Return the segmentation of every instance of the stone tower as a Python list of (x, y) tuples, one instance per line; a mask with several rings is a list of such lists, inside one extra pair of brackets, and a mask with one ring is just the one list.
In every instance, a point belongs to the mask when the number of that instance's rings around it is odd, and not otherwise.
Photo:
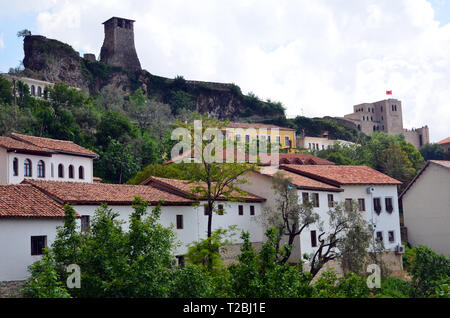
[(133, 26), (134, 20), (125, 19), (123, 18), (113, 17), (103, 23), (104, 25), (105, 36), (100, 55), (100, 61), (109, 65), (122, 67), (124, 70), (133, 72), (141, 70), (141, 66), (136, 51), (134, 41), (134, 31)]

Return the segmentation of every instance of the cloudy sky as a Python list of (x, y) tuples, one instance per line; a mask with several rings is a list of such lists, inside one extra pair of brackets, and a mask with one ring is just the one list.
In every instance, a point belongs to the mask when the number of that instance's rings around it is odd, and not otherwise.
[(352, 111), (352, 105), (386, 99), (385, 90), (393, 90), (393, 97), (402, 100), (404, 128), (429, 126), (431, 141), (436, 142), (450, 135), (450, 3), (440, 0), (241, 0), (216, 1), (212, 0), (144, 0), (140, 1), (100, 0), (60, 1), (56, 0), (10, 1), (0, 0), (2, 9), (0, 13), (0, 72), (18, 65), (23, 58), (22, 41), (16, 37), (17, 31), (27, 28), (34, 34), (39, 34), (68, 43), (81, 54), (89, 52), (99, 55), (104, 36), (102, 22), (113, 16), (135, 19), (135, 43), (142, 67), (153, 74), (169, 77), (180, 75), (187, 79), (236, 83), (245, 93), (252, 92), (264, 99), (268, 98), (284, 103), (289, 117), (302, 114), (309, 117), (342, 116)]

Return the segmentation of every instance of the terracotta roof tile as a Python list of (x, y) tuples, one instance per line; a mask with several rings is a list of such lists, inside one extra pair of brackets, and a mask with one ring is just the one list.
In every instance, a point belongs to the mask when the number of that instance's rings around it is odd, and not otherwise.
[(280, 165), (281, 164), (292, 164), (313, 165), (334, 165), (335, 163), (309, 154), (295, 153), (291, 154), (279, 154)]
[(65, 153), (70, 153), (90, 156), (95, 157), (99, 156), (96, 153), (78, 145), (71, 141), (51, 139), (49, 138), (31, 136), (15, 133), (11, 133), (10, 137), (24, 142), (29, 143), (38, 147)]
[(9, 151), (15, 151), (22, 152), (20, 151), (36, 153), (48, 154), (52, 154), (53, 152), (48, 149), (44, 149), (31, 144), (14, 139), (10, 137), (2, 136), (0, 136), (0, 147), (2, 147), (8, 150)]
[(155, 205), (160, 199), (165, 201), (164, 205), (191, 205), (196, 201), (149, 186), (137, 185), (126, 185), (110, 184), (94, 183), (72, 182), (46, 181), (27, 180), (21, 182), (30, 184), (63, 203), (90, 205), (94, 205), (104, 203), (111, 205), (130, 205), (136, 196), (140, 196), (140, 198)]
[[(188, 197), (192, 197), (194, 195), (192, 191), (197, 187), (202, 187), (206, 189), (207, 187), (206, 183), (202, 182), (194, 182), (188, 183), (188, 181), (172, 179), (156, 177), (151, 176), (141, 184), (149, 185), (163, 189), (167, 191), (175, 191), (175, 193)], [(253, 194), (246, 191), (247, 195), (244, 196), (236, 191), (233, 191), (231, 195), (236, 198), (241, 199), (248, 202), (262, 202), (266, 200), (266, 199)], [(221, 196), (218, 200), (226, 200), (225, 196)], [(199, 200), (204, 199), (201, 197), (196, 195), (196, 199)]]
[(330, 165), (281, 165), (280, 168), (328, 183), (336, 185), (355, 184), (389, 184), (396, 185), (401, 184), (401, 182), (369, 167), (363, 166), (352, 166)]
[(317, 190), (335, 192), (339, 192), (343, 191), (343, 189), (311, 178), (295, 173), (285, 170), (280, 170), (276, 171), (266, 172), (261, 172), (262, 175), (266, 175), (272, 177), (278, 172), (282, 173), (285, 178), (290, 178), (293, 185), (297, 186), (298, 189), (313, 190)]
[(431, 162), (438, 165), (448, 168), (450, 168), (450, 161), (444, 160), (430, 160), (430, 162)]
[(439, 144), (443, 144), (450, 143), (450, 137), (448, 137), (444, 139), (436, 143)]
[(63, 205), (57, 202), (34, 187), (26, 184), (21, 184), (19, 185), (4, 185), (0, 186), (0, 218), (63, 218), (65, 213), (64, 210)]

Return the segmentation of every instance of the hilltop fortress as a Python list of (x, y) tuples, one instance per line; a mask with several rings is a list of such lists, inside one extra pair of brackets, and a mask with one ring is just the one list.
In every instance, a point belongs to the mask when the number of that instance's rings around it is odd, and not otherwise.
[(403, 127), (402, 110), (402, 104), (400, 100), (394, 99), (387, 99), (371, 103), (364, 103), (353, 106), (353, 113), (338, 117), (333, 118), (327, 117), (347, 126), (355, 128), (368, 135), (376, 131), (381, 131), (393, 135), (403, 134), (406, 141), (412, 143), (417, 149), (424, 145), (429, 143), (429, 130), (428, 126), (409, 130)]

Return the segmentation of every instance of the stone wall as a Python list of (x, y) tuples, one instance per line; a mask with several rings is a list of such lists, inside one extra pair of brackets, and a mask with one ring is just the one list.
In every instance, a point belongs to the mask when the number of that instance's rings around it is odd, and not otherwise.
[(2, 281), (4, 282), (0, 282), (0, 298), (21, 297), (20, 290), (23, 286), (25, 282), (26, 281)]

